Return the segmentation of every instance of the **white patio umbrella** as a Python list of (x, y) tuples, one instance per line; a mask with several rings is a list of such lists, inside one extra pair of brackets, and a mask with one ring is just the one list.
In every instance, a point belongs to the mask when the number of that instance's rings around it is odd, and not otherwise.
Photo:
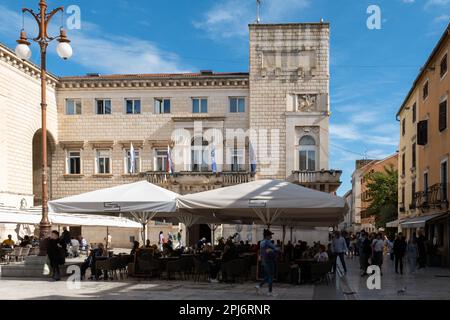
[(346, 201), (342, 198), (326, 193), (310, 189), (281, 180), (258, 180), (252, 182), (178, 197), (177, 201), (180, 211), (185, 211), (191, 214), (209, 216), (213, 210), (218, 218), (223, 220), (238, 219), (246, 221), (261, 222), (269, 227), (274, 224), (281, 225), (293, 225), (309, 227), (318, 226), (327, 226), (336, 224), (343, 220), (347, 207)]
[(171, 213), (176, 212), (176, 198), (178, 194), (145, 181), (142, 181), (134, 183), (121, 185), (109, 188), (102, 189), (49, 202), (49, 207), (51, 212), (73, 213), (97, 213), (119, 214), (124, 213), (129, 214), (142, 225), (143, 231), (143, 239), (145, 242), (145, 229), (149, 221), (159, 212)]

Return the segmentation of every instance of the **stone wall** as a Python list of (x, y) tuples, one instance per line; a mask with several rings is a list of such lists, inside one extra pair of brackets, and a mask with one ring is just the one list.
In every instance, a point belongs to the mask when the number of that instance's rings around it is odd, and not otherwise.
[[(25, 198), (27, 206), (33, 206), (33, 137), (41, 127), (40, 87), (39, 72), (38, 68), (32, 64), (18, 59), (12, 51), (0, 45), (0, 112), (2, 116), (0, 122), (0, 203), (10, 206), (20, 207), (21, 200)], [(48, 81), (47, 92), (47, 120), (48, 132), (54, 140), (58, 140), (58, 129), (55, 88), (57, 79), (50, 76)]]

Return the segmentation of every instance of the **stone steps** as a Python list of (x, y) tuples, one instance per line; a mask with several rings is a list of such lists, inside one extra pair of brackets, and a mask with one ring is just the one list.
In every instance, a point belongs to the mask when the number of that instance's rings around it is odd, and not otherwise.
[[(47, 263), (47, 257), (33, 256), (28, 256), (24, 262), (7, 265), (0, 266), (0, 274), (2, 278), (48, 278), (50, 275), (50, 267)], [(80, 263), (66, 263), (66, 265), (60, 267), (61, 276), (66, 275), (66, 270), (69, 265), (77, 265)]]

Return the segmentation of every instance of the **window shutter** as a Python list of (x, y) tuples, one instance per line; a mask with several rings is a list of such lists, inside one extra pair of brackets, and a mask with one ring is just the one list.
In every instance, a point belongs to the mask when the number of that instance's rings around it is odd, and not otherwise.
[(441, 131), (441, 132), (447, 128), (447, 101), (444, 101), (440, 103), (439, 108), (439, 131)]
[(417, 125), (417, 144), (423, 146), (427, 144), (427, 138), (428, 124), (428, 120), (422, 120), (424, 121), (419, 121)]

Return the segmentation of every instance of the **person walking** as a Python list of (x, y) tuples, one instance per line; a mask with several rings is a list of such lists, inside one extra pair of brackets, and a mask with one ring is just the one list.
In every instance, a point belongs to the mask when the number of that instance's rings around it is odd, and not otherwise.
[(273, 289), (273, 280), (275, 269), (276, 257), (279, 250), (272, 242), (271, 240), (273, 233), (269, 229), (265, 229), (263, 233), (264, 239), (260, 243), (260, 255), (262, 266), (264, 278), (260, 284), (256, 286), (257, 294), (260, 294), (260, 289), (263, 285), (267, 283), (269, 287), (267, 296), (274, 296), (272, 289)]
[(382, 274), (381, 269), (383, 261), (383, 259), (384, 241), (382, 239), (382, 234), (378, 232), (375, 239), (373, 239), (372, 244), (372, 265), (376, 265), (380, 268), (381, 276)]
[(407, 248), (407, 258), (408, 264), (410, 271), (410, 273), (415, 273), (419, 254), (416, 238), (413, 238), (408, 241)]
[(334, 256), (333, 273), (336, 273), (337, 264), (337, 260), (338, 256), (339, 258), (344, 270), (344, 273), (347, 273), (347, 270), (345, 262), (345, 254), (348, 250), (347, 246), (346, 241), (339, 231), (336, 231), (334, 239), (332, 241), (332, 251)]
[(394, 261), (394, 253), (393, 249), (394, 241), (392, 237), (392, 236), (388, 237), (387, 236), (386, 243), (387, 248), (391, 261)]
[(395, 259), (395, 271), (398, 275), (398, 270), (400, 266), (400, 274), (403, 274), (403, 259), (405, 255), (407, 245), (402, 233), (399, 233), (396, 240), (394, 242), (394, 249), (393, 247)]
[(368, 237), (368, 234), (363, 230), (360, 235), (360, 243), (359, 248), (360, 246), (360, 267), (362, 271), (361, 277), (367, 275), (367, 269), (369, 265), (369, 259), (372, 252), (371, 243)]
[(59, 266), (65, 263), (66, 249), (66, 244), (60, 237), (59, 232), (54, 230), (51, 234), (48, 244), (47, 252), (50, 263), (52, 270), (52, 277), (53, 281), (60, 281), (60, 270)]
[(420, 269), (425, 268), (426, 264), (426, 244), (425, 246), (426, 240), (422, 230), (419, 230), (417, 239), (418, 257), (418, 262), (419, 266), (418, 269)]

